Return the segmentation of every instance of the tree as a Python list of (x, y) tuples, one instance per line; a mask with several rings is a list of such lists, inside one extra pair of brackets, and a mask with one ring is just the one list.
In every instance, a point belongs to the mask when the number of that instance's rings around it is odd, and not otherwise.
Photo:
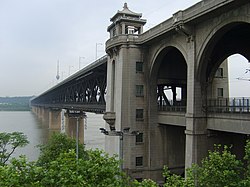
[(246, 162), (246, 170), (244, 176), (244, 180), (242, 182), (242, 186), (248, 187), (249, 185), (250, 187), (250, 140), (247, 140), (245, 148), (245, 155), (244, 159)]
[[(187, 175), (186, 179), (183, 178), (177, 175), (171, 175), (167, 168), (165, 169), (164, 173), (164, 177), (166, 177), (166, 182), (164, 186), (173, 187), (192, 187), (196, 186), (203, 187), (209, 187), (211, 186), (216, 187), (220, 187), (224, 186), (231, 187), (249, 186), (249, 184), (250, 178), (246, 179), (243, 178), (244, 169), (242, 160), (237, 160), (236, 155), (232, 154), (227, 146), (221, 147), (220, 145), (216, 145), (214, 151), (209, 151), (208, 155), (209, 156), (202, 160), (200, 165), (194, 165), (187, 170)], [(250, 144), (246, 146), (246, 154), (250, 152)]]
[(79, 144), (79, 155), (77, 161), (75, 152), (76, 146), (76, 141), (73, 139), (66, 136), (65, 134), (55, 133), (49, 139), (47, 144), (40, 146), (41, 152), (37, 164), (43, 168), (44, 172), (40, 183), (44, 186), (111, 186), (121, 186), (128, 183), (126, 176), (120, 171), (119, 164), (119, 160), (115, 157), (109, 157), (105, 152), (98, 150), (84, 150), (83, 144)]
[(221, 146), (215, 146), (215, 150), (213, 152), (209, 150), (209, 154), (208, 157), (203, 160), (200, 167), (197, 167), (196, 176), (198, 185), (201, 186), (213, 186), (215, 187), (228, 186), (228, 187), (232, 186), (238, 187), (242, 179), (241, 175), (244, 171), (243, 164), (241, 160), (237, 160), (236, 155), (232, 154), (227, 146), (224, 146), (223, 150), (221, 152), (220, 150)]
[(195, 185), (195, 184), (192, 171), (193, 171), (194, 167), (190, 170), (186, 171), (188, 172), (187, 177), (186, 179), (179, 175), (173, 174), (171, 174), (171, 173), (167, 167), (165, 165), (163, 175), (165, 177), (166, 181), (164, 185), (164, 187), (194, 187)]
[(2, 132), (4, 133), (0, 133), (0, 165), (5, 165), (6, 163), (17, 148), (26, 146), (29, 142), (27, 139), (27, 136), (25, 135), (21, 132), (14, 132), (10, 133)]
[(80, 158), (76, 161), (76, 155), (73, 149), (68, 152), (60, 154), (56, 160), (50, 162), (42, 179), (40, 183), (44, 186), (79, 186), (93, 187), (91, 186), (100, 187), (107, 187), (105, 186), (114, 187), (126, 187), (128, 183), (126, 178), (119, 168), (119, 161), (114, 157), (109, 157), (101, 151), (96, 150), (94, 151), (87, 151), (89, 155), (89, 159), (84, 159)]
[(11, 159), (9, 164), (2, 166), (0, 166), (0, 186), (5, 186), (26, 187), (30, 187), (32, 186), (41, 187), (40, 181), (42, 177), (43, 169), (40, 167), (36, 166), (35, 162), (28, 162), (26, 157), (22, 155), (18, 158), (15, 158)]
[(157, 183), (154, 181), (150, 179), (145, 179), (141, 182), (139, 182), (136, 180), (133, 181), (131, 186), (134, 187), (158, 187)]
[(38, 164), (35, 162), (27, 162), (27, 159), (23, 156), (17, 159), (12, 159), (9, 164), (0, 167), (0, 186), (34, 186), (43, 187), (48, 186), (59, 187), (68, 186), (79, 187), (83, 186), (90, 187), (94, 186), (97, 187), (107, 187), (105, 186), (114, 187), (125, 187), (130, 186), (128, 178), (125, 175), (119, 168), (120, 162), (116, 157), (110, 157), (102, 151), (98, 150), (90, 150), (84, 151), (84, 155), (76, 159), (76, 154), (74, 149), (56, 149), (57, 146), (52, 143), (58, 143), (58, 140), (64, 140), (63, 144), (69, 145), (72, 139), (66, 138), (62, 135), (58, 134), (51, 137), (48, 144), (49, 148), (55, 148), (54, 153), (49, 155), (48, 151), (51, 150), (44, 147), (45, 152), (40, 154), (44, 155), (51, 156), (51, 159), (48, 158), (48, 163), (44, 164), (45, 158)]
[[(76, 140), (71, 138), (67, 137), (67, 135), (60, 133), (53, 133), (46, 144), (38, 146), (40, 147), (40, 154), (37, 162), (39, 166), (48, 164), (51, 161), (56, 160), (58, 156), (62, 153), (68, 152), (69, 150), (76, 149)], [(87, 155), (84, 149), (84, 145), (83, 144), (79, 144), (79, 158), (86, 158)]]

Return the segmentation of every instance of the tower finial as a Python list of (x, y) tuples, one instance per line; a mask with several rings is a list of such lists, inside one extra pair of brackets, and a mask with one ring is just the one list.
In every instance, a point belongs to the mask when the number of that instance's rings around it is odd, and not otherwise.
[(125, 1), (124, 6), (123, 8), (125, 9), (128, 9), (127, 3)]

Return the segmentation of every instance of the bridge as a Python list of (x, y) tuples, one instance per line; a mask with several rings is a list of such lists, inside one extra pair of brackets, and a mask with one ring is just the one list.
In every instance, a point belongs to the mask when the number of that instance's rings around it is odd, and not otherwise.
[[(246, 0), (204, 0), (184, 10), (178, 11), (170, 18), (144, 33), (142, 28), (146, 22), (140, 13), (132, 12), (125, 2), (123, 10), (119, 11), (110, 19), (111, 23), (107, 29), (111, 36), (106, 43), (106, 56), (96, 61), (57, 85), (32, 100), (33, 111), (39, 115), (46, 115), (46, 109), (50, 112), (57, 111), (55, 117), (61, 111), (66, 109), (65, 115), (67, 118), (67, 111), (74, 110), (103, 113), (107, 124), (106, 129), (102, 129), (103, 134), (110, 135), (105, 137), (105, 150), (111, 154), (118, 153), (124, 161), (121, 168), (135, 179), (151, 178), (158, 181), (162, 181), (162, 169), (165, 164), (175, 173), (183, 174), (186, 168), (190, 167), (192, 163), (199, 163), (213, 147), (216, 143), (233, 145), (232, 151), (241, 159), (244, 153), (244, 144), (250, 133), (250, 119), (249, 98), (229, 98), (227, 58), (231, 55), (240, 54), (250, 61), (250, 2)], [(48, 115), (51, 122), (51, 127), (55, 126), (59, 129), (61, 121), (55, 118), (53, 114)]]

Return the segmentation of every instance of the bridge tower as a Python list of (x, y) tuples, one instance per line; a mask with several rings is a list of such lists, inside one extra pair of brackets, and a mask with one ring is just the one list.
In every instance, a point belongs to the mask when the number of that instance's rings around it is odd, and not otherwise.
[(103, 117), (110, 126), (106, 127), (112, 131), (122, 131), (126, 130), (137, 131), (141, 133), (133, 134), (129, 134), (123, 133), (123, 137), (106, 136), (106, 141), (105, 150), (111, 154), (119, 154), (120, 158), (124, 160), (122, 168), (135, 178), (141, 178), (140, 176), (131, 174), (138, 168), (142, 169), (146, 162), (145, 156), (145, 146), (144, 142), (145, 136), (143, 125), (146, 121), (145, 117), (144, 103), (146, 99), (144, 96), (144, 92), (143, 56), (141, 46), (133, 40), (143, 33), (143, 27), (147, 20), (141, 18), (142, 14), (133, 12), (128, 8), (127, 3), (125, 3), (122, 11), (119, 11), (110, 19), (112, 23), (107, 29), (110, 34), (110, 38), (106, 44), (106, 51), (108, 55), (107, 68), (107, 87), (106, 112)]

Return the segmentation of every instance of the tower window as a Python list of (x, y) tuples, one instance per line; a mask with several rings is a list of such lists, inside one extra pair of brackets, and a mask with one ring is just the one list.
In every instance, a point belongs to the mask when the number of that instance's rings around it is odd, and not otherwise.
[(143, 120), (143, 109), (136, 109), (136, 120)]
[(136, 135), (136, 143), (142, 143), (143, 141), (143, 133), (138, 133), (140, 134)]
[(144, 96), (144, 89), (143, 85), (136, 85), (136, 96), (139, 97)]
[(136, 166), (143, 166), (143, 157), (141, 155), (140, 157), (136, 157)]
[(136, 62), (136, 72), (143, 72), (143, 62)]
[(219, 78), (223, 78), (223, 68), (218, 68), (216, 72), (216, 77)]

